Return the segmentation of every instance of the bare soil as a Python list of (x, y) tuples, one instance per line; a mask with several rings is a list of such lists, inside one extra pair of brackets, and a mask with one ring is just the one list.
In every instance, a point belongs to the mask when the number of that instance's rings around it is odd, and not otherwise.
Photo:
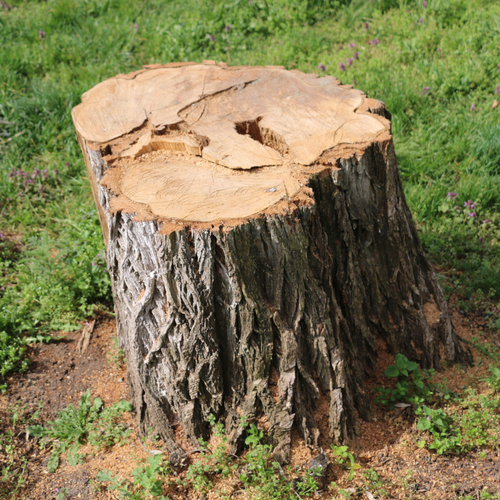
[[(13, 430), (17, 457), (26, 456), (28, 464), (24, 474), (26, 485), (20, 492), (20, 497), (27, 500), (50, 499), (56, 497), (58, 491), (66, 487), (69, 499), (109, 499), (118, 497), (107, 491), (95, 480), (98, 470), (109, 469), (114, 476), (128, 477), (131, 471), (149, 455), (137, 438), (135, 415), (126, 414), (125, 419), (133, 430), (128, 443), (105, 450), (97, 450), (86, 444), (79, 452), (86, 454), (85, 464), (69, 467), (64, 457), (58, 470), (52, 474), (47, 471), (47, 462), (52, 450), (39, 448), (36, 438), (26, 436), (24, 423), (11, 426), (6, 410), (15, 405), (20, 416), (26, 418), (37, 410), (39, 401), (44, 404), (37, 422), (43, 424), (55, 418), (60, 410), (71, 403), (77, 405), (83, 392), (90, 388), (92, 397), (100, 397), (107, 406), (127, 397), (126, 370), (118, 369), (108, 361), (113, 338), (116, 334), (115, 321), (109, 318), (99, 317), (87, 351), (79, 358), (75, 350), (81, 332), (64, 333), (61, 341), (33, 347), (29, 355), (31, 362), (28, 372), (12, 376), (8, 381), (8, 391), (0, 397), (0, 434)], [(469, 495), (479, 499), (484, 488), (493, 493), (500, 491), (500, 468), (499, 453), (494, 450), (483, 450), (483, 454), (473, 453), (464, 456), (438, 455), (417, 447), (416, 442), (421, 438), (415, 427), (415, 417), (411, 408), (390, 411), (374, 404), (371, 422), (360, 422), (360, 437), (348, 445), (362, 469), (356, 471), (353, 481), (348, 482), (348, 473), (340, 468), (329, 450), (324, 450), (330, 461), (327, 485), (334, 481), (342, 488), (358, 488), (351, 498), (370, 498), (366, 490), (376, 498), (413, 499), (451, 499)], [(468, 371), (456, 366), (448, 368), (436, 376), (441, 380), (446, 379), (447, 386), (459, 393), (487, 375), (487, 364), (479, 352), (474, 351), (476, 365)], [(460, 336), (469, 339), (487, 330), (481, 314), (467, 315), (453, 307), (453, 321)], [(293, 441), (292, 468), (304, 474), (309, 462), (319, 451), (307, 448), (296, 434)], [(374, 398), (374, 389), (389, 382), (382, 374), (394, 358), (380, 343), (378, 369), (366, 382), (368, 391)], [(252, 498), (241, 489), (240, 480), (236, 477), (216, 484), (216, 488), (235, 498)], [(374, 469), (381, 478), (386, 495), (380, 496), (363, 476), (364, 469)], [(168, 499), (197, 499), (203, 496), (178, 486), (169, 488)], [(326, 489), (315, 497), (327, 499), (335, 498), (335, 491)], [(148, 448), (161, 449), (161, 444), (143, 440)], [(176, 477), (185, 477), (186, 468), (175, 471)], [(205, 496), (209, 500), (220, 497), (214, 491)], [(4, 467), (5, 455), (0, 450), (0, 466)]]

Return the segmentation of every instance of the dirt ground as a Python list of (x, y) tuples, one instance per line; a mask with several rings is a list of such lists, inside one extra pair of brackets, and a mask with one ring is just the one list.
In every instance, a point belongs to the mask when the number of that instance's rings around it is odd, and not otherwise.
[[(411, 408), (390, 411), (374, 405), (372, 422), (360, 422), (360, 437), (348, 445), (362, 469), (357, 470), (353, 480), (349, 482), (347, 473), (336, 464), (330, 450), (325, 451), (330, 460), (328, 484), (335, 480), (340, 488), (358, 488), (351, 498), (438, 499), (452, 499), (467, 495), (481, 499), (481, 491), (486, 487), (491, 494), (500, 491), (500, 464), (498, 451), (487, 450), (481, 455), (474, 453), (463, 456), (439, 456), (417, 446), (418, 437)], [(44, 424), (70, 403), (77, 404), (83, 392), (90, 388), (92, 397), (100, 397), (107, 406), (127, 397), (126, 372), (115, 368), (108, 359), (116, 333), (114, 319), (99, 317), (88, 348), (83, 356), (78, 356), (75, 350), (81, 332), (63, 334), (63, 341), (33, 347), (29, 355), (31, 362), (28, 372), (9, 378), (7, 392), (0, 396), (0, 433), (7, 433), (6, 409), (15, 405), (21, 409), (20, 415), (32, 415), (41, 400), (43, 405), (38, 422)], [(53, 499), (64, 487), (70, 499), (111, 499), (119, 497), (104, 489), (95, 479), (98, 470), (109, 469), (114, 476), (127, 477), (134, 468), (148, 457), (136, 434), (135, 415), (126, 413), (127, 425), (134, 429), (127, 444), (99, 451), (86, 444), (78, 453), (86, 453), (85, 464), (70, 466), (63, 457), (60, 468), (54, 473), (48, 473), (47, 462), (52, 450), (39, 448), (35, 439), (26, 436), (25, 425), (18, 424), (13, 428), (16, 453), (29, 461), (25, 471), (26, 486), (20, 491), (20, 497), (28, 500)], [(451, 367), (438, 375), (439, 379), (446, 378), (448, 387), (459, 393), (487, 373), (487, 368), (475, 351), (476, 366), (466, 371), (458, 367)], [(469, 339), (486, 329), (483, 319), (480, 315), (467, 316), (455, 309), (453, 316), (455, 327), (462, 337)], [(292, 469), (305, 471), (309, 462), (319, 451), (307, 448), (295, 435), (292, 454)], [(373, 388), (388, 384), (383, 372), (393, 360), (381, 344), (379, 348), (379, 370), (365, 383), (373, 396)], [(215, 485), (232, 498), (252, 498), (242, 488), (237, 477)], [(204, 497), (180, 486), (171, 488), (167, 496), (171, 499), (198, 499)], [(363, 469), (374, 469), (381, 478), (386, 494), (382, 495), (363, 476)], [(336, 497), (334, 490), (327, 490), (316, 494), (316, 498), (331, 499)], [(213, 492), (206, 495), (207, 500), (219, 497)], [(158, 444), (146, 441), (146, 446), (158, 448)], [(176, 472), (181, 479), (185, 474), (184, 469)]]

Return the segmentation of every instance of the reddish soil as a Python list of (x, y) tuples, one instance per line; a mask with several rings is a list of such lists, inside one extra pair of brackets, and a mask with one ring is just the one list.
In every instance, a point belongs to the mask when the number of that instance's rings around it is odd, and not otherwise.
[[(25, 430), (28, 418), (37, 410), (39, 401), (44, 402), (37, 423), (44, 424), (70, 403), (77, 404), (83, 392), (89, 388), (93, 397), (100, 396), (107, 406), (127, 396), (125, 369), (117, 370), (108, 360), (113, 338), (116, 334), (114, 320), (100, 316), (97, 321), (88, 350), (80, 357), (74, 353), (81, 332), (63, 334), (63, 339), (57, 342), (33, 347), (29, 355), (31, 362), (28, 372), (12, 376), (8, 381), (8, 391), (0, 397), (0, 433), (14, 432), (16, 466), (21, 468), (21, 456), (28, 458), (24, 476), (26, 483), (19, 491), (19, 497), (27, 500), (54, 499), (58, 489), (66, 488), (69, 499), (111, 499), (119, 496), (107, 491), (94, 479), (99, 470), (108, 469), (115, 475), (126, 478), (139, 462), (143, 464), (148, 455), (137, 439), (134, 415), (125, 414), (126, 423), (134, 430), (127, 445), (106, 450), (98, 450), (86, 444), (79, 452), (86, 454), (85, 464), (69, 467), (64, 457), (58, 470), (53, 474), (47, 472), (47, 462), (52, 450), (39, 448), (37, 439), (26, 436)], [(484, 449), (482, 454), (474, 453), (463, 456), (438, 455), (417, 447), (416, 442), (422, 437), (415, 427), (415, 418), (411, 408), (390, 411), (374, 405), (372, 422), (360, 422), (360, 438), (348, 445), (362, 469), (357, 470), (353, 481), (348, 482), (348, 473), (340, 468), (329, 450), (325, 451), (331, 462), (327, 485), (335, 480), (339, 488), (356, 488), (351, 498), (372, 498), (417, 499), (431, 498), (447, 500), (467, 495), (480, 499), (480, 492), (486, 487), (491, 494), (500, 491), (500, 471), (499, 452)], [(436, 376), (440, 380), (446, 378), (448, 387), (459, 393), (487, 374), (486, 359), (481, 359), (481, 353), (474, 351), (476, 366), (466, 371), (458, 367), (451, 367)], [(457, 310), (454, 314), (454, 324), (459, 334), (467, 340), (486, 330), (482, 316), (460, 314)], [(303, 474), (309, 462), (318, 452), (305, 446), (295, 435), (292, 456), (292, 467)], [(367, 382), (367, 390), (373, 395), (373, 388), (389, 383), (382, 373), (393, 360), (381, 344), (379, 348), (379, 366), (377, 371)], [(218, 489), (235, 498), (252, 498), (243, 491), (237, 477), (216, 484)], [(197, 499), (203, 496), (180, 487), (169, 488), (168, 499)], [(374, 469), (381, 478), (385, 494), (371, 486), (362, 473), (367, 469)], [(19, 422), (13, 426), (6, 410), (18, 406)], [(330, 499), (338, 497), (337, 490), (331, 489), (318, 494), (316, 498)], [(0, 448), (0, 469), (6, 465), (6, 452)], [(145, 446), (158, 448), (161, 444), (147, 441)], [(214, 492), (205, 496), (208, 500), (219, 498)], [(185, 476), (185, 469), (176, 471), (177, 477)]]

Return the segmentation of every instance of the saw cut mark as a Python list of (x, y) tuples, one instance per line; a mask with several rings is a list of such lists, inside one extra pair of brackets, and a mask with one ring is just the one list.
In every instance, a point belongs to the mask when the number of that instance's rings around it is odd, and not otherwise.
[(264, 210), (284, 198), (294, 195), (300, 188), (300, 183), (287, 171), (282, 168), (259, 170), (238, 173), (229, 171), (225, 173), (211, 170), (205, 167), (184, 161), (173, 161), (166, 163), (162, 162), (140, 163), (129, 168), (119, 183), (121, 192), (132, 201), (148, 205), (154, 215), (164, 218), (189, 222), (206, 222), (248, 217)]

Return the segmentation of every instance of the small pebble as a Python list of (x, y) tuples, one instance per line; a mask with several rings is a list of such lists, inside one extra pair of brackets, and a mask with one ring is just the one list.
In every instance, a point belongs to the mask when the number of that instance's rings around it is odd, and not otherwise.
[(269, 189), (270, 192), (274, 192), (277, 190), (275, 189), (277, 188), (273, 187)]

